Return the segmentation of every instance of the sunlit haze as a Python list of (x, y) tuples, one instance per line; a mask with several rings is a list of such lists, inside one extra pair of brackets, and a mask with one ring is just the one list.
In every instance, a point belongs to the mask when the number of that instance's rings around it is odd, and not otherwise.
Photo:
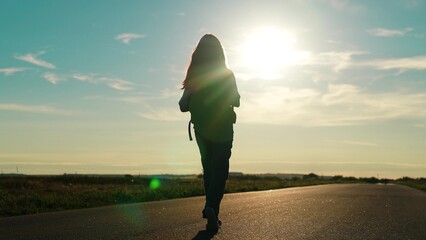
[(265, 26), (258, 29), (255, 29), (247, 38), (242, 46), (241, 53), (242, 58), (241, 61), (242, 65), (250, 68), (251, 72), (261, 79), (278, 79), (283, 77), (280, 75), (280, 71), (289, 65), (300, 64), (309, 56), (310, 53), (301, 51), (296, 48), (297, 39), (290, 33), (283, 30), (274, 28), (269, 26)]
[(241, 96), (241, 107), (235, 109), (238, 116), (230, 168), (232, 172), (257, 173), (315, 173), (319, 175), (340, 175), (360, 177), (426, 177), (426, 2), (401, 0), (355, 1), (346, 0), (196, 1), (39, 1), (4, 0), (0, 4), (0, 169), (4, 173), (45, 174), (81, 173), (122, 174), (197, 174), (202, 172), (197, 143), (188, 141), (187, 126), (190, 115), (179, 111), (178, 102), (182, 93), (180, 89), (193, 49), (205, 33), (215, 34), (224, 46), (228, 67), (234, 71)]

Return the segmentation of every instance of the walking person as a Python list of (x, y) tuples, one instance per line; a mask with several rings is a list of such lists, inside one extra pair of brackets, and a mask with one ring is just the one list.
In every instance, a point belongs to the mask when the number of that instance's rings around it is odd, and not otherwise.
[(225, 186), (229, 173), (229, 162), (233, 140), (233, 125), (236, 121), (236, 115), (233, 108), (240, 106), (240, 96), (238, 92), (235, 78), (233, 72), (227, 68), (226, 64), (224, 51), (218, 38), (211, 34), (207, 34), (202, 37), (192, 55), (191, 61), (187, 71), (186, 77), (183, 82), (183, 95), (179, 102), (181, 112), (191, 112), (191, 120), (188, 127), (191, 141), (192, 139), (190, 129), (191, 121), (194, 125), (195, 135), (197, 144), (200, 152), (203, 171), (203, 176), (206, 199), (204, 210), (202, 211), (203, 217), (207, 219), (206, 229), (212, 231), (217, 231), (222, 224), (219, 217), (220, 204), (224, 194)]

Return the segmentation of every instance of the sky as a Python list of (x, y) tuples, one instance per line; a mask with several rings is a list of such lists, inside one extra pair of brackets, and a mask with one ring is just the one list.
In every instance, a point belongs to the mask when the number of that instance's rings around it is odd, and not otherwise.
[(228, 67), (234, 71), (241, 98), (241, 107), (236, 110), (238, 116), (229, 171), (249, 173), (309, 173), (363, 177), (426, 177), (426, 1), (404, 0), (351, 1), (347, 0), (309, 0), (265, 1), (243, 0), (191, 1), (187, 0), (129, 1), (47, 1), (1, 0), (0, 6), (0, 168), (3, 173), (46, 174), (80, 173), (119, 174), (197, 174), (202, 172), (199, 154), (195, 141), (189, 142), (187, 134), (188, 113), (181, 113), (177, 105), (182, 93), (181, 84), (193, 50), (201, 37), (207, 33), (216, 34), (225, 49)]

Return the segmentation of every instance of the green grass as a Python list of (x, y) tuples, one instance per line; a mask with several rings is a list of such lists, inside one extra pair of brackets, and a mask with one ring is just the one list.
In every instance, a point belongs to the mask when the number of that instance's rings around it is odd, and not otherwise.
[[(200, 196), (204, 194), (202, 177), (165, 179), (141, 177), (134, 177), (129, 175), (112, 177), (100, 176), (68, 175), (60, 176), (46, 176), (0, 177), (0, 216), (12, 216), (64, 210), (86, 208), (120, 204), (153, 201), (187, 197)], [(262, 177), (251, 175), (246, 175), (235, 177), (230, 177), (227, 182), (226, 193), (253, 191), (336, 183), (375, 183), (389, 181), (385, 179), (379, 180), (375, 178), (360, 178), (336, 176), (331, 178), (321, 178), (314, 174), (309, 174), (300, 179), (295, 178), (285, 180), (274, 177)], [(417, 179), (403, 178), (395, 181), (395, 183), (417, 188), (426, 191), (425, 178)]]
[(67, 176), (61, 176), (57, 177), (24, 177), (0, 178), (0, 216), (7, 216), (29, 214), (52, 211), (93, 207), (118, 204), (151, 201), (203, 195), (202, 183), (200, 179), (191, 179), (187, 180), (173, 179), (158, 179), (156, 184), (159, 184), (156, 189), (152, 188), (151, 179), (145, 178), (103, 177)]
[(424, 191), (426, 191), (426, 178), (421, 178), (415, 179), (407, 177), (402, 177), (404, 178), (398, 179), (393, 183), (403, 185), (418, 189)]

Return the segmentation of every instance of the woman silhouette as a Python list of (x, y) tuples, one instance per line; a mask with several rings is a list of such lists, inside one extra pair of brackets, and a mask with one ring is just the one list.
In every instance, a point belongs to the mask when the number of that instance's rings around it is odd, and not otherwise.
[(229, 173), (229, 162), (233, 139), (233, 125), (236, 121), (236, 115), (232, 107), (239, 107), (240, 103), (240, 96), (238, 92), (235, 78), (233, 72), (227, 68), (225, 60), (225, 55), (221, 44), (217, 37), (211, 34), (207, 34), (202, 37), (192, 55), (191, 61), (183, 85), (184, 92), (182, 97), (179, 102), (180, 108), (182, 112), (190, 111), (191, 115), (191, 121), (194, 125), (196, 140), (199, 148), (203, 170), (203, 176), (206, 199), (203, 216), (208, 221), (206, 226), (207, 230), (217, 231), (222, 224), (218, 217), (219, 213), (220, 203), (223, 197), (226, 183)]

